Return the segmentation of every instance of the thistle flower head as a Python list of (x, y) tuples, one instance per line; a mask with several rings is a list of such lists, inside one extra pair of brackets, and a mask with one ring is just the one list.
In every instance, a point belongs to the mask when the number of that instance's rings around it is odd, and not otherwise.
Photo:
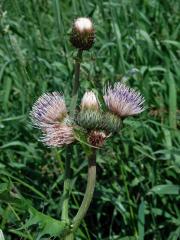
[(56, 123), (45, 127), (43, 130), (43, 136), (40, 140), (46, 145), (50, 147), (60, 147), (64, 145), (67, 145), (71, 143), (75, 140), (74, 135), (73, 128), (72, 126), (64, 125), (64, 124), (62, 125), (58, 123)]
[(46, 93), (41, 96), (35, 103), (30, 113), (31, 119), (34, 125), (35, 126), (41, 129), (43, 133), (43, 137), (40, 140), (45, 144), (52, 147), (53, 146), (60, 146), (72, 143), (74, 140), (74, 135), (73, 128), (69, 122), (69, 120), (65, 103), (63, 96), (59, 93), (58, 92), (55, 92), (51, 93)]
[(51, 92), (53, 93), (46, 93), (41, 96), (35, 103), (32, 108), (32, 110), (30, 113), (31, 118), (34, 125), (41, 128), (42, 127), (47, 126), (45, 125), (54, 123), (58, 122), (61, 122), (67, 115), (67, 111), (64, 99), (62, 95), (60, 93), (56, 92)]
[(74, 47), (83, 50), (87, 50), (91, 48), (94, 42), (95, 34), (95, 33), (92, 21), (88, 18), (84, 17), (80, 17), (75, 20), (73, 24), (72, 31), (70, 39), (71, 42)]
[(97, 98), (93, 92), (94, 91), (89, 91), (85, 93), (81, 101), (81, 110), (77, 118), (79, 125), (85, 128), (86, 129), (93, 129), (100, 128), (102, 124), (101, 125), (102, 119), (102, 115), (100, 111), (99, 110), (99, 103)]
[(104, 99), (105, 103), (110, 111), (120, 117), (124, 117), (138, 114), (144, 111), (143, 102), (144, 104), (144, 99), (140, 93), (126, 86), (125, 84), (119, 82), (115, 84), (113, 85), (115, 86), (109, 86), (105, 91)]
[(89, 91), (85, 93), (81, 101), (81, 110), (94, 110), (98, 111), (99, 109), (99, 104), (97, 99), (94, 93), (92, 92), (94, 91)]

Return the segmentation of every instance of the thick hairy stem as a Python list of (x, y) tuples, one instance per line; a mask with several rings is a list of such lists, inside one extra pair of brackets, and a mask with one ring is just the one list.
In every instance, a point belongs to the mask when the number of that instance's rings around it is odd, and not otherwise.
[(93, 150), (93, 154), (89, 157), (88, 170), (88, 174), (87, 185), (83, 200), (81, 205), (77, 213), (72, 222), (73, 228), (72, 230), (74, 233), (79, 226), (81, 222), (84, 218), (87, 212), (93, 197), (94, 190), (95, 186), (96, 178), (96, 154), (95, 150)]

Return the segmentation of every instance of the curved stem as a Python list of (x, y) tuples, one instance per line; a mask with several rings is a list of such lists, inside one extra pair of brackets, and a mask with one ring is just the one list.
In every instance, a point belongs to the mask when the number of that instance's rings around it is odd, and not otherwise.
[(72, 226), (73, 226), (72, 232), (76, 231), (76, 230), (79, 226), (81, 222), (85, 216), (91, 203), (94, 191), (96, 179), (96, 153), (94, 149), (92, 155), (89, 157), (88, 162), (89, 160), (88, 167), (88, 174), (87, 185), (83, 200), (81, 205), (77, 213), (72, 222)]

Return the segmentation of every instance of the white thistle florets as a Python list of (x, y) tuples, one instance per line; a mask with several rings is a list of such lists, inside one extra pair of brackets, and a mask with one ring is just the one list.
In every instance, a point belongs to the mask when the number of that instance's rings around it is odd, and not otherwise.
[(93, 91), (89, 91), (85, 93), (81, 101), (81, 110), (94, 110), (98, 111), (99, 109), (99, 103), (96, 96)]
[(144, 111), (144, 107), (143, 105), (145, 100), (144, 99), (140, 93), (128, 87), (124, 84), (120, 82), (116, 83), (115, 82), (114, 86), (109, 86), (105, 91), (104, 100), (106, 105), (110, 111), (111, 112), (119, 116), (120, 117), (124, 117), (138, 114)]
[(92, 21), (88, 18), (83, 17), (79, 17), (81, 18), (76, 19), (74, 23), (74, 27), (79, 31), (81, 32), (86, 31), (91, 31), (93, 27)]

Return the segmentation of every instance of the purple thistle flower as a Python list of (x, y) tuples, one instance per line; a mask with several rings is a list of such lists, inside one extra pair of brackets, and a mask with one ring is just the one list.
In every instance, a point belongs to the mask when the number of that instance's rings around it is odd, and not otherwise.
[(143, 104), (145, 100), (144, 99), (140, 93), (128, 87), (124, 84), (120, 82), (118, 82), (113, 85), (115, 86), (110, 86), (105, 89), (105, 95), (103, 96), (105, 103), (110, 111), (119, 116), (120, 117), (124, 117), (138, 114), (145, 110)]
[(33, 123), (34, 126), (37, 127), (41, 129), (43, 133), (43, 137), (41, 139), (42, 142), (49, 146), (61, 146), (65, 144), (69, 144), (73, 142), (74, 140), (74, 136), (73, 127), (68, 124), (69, 119), (68, 116), (65, 102), (63, 97), (60, 93), (56, 92), (52, 92), (54, 93), (46, 93), (41, 96), (35, 103), (32, 108), (32, 110), (30, 113), (31, 119)]
[(56, 123), (62, 121), (67, 115), (67, 111), (65, 103), (63, 96), (59, 93), (58, 92), (55, 92), (51, 93), (46, 93), (41, 96), (35, 103), (32, 108), (32, 110), (30, 113), (31, 118), (34, 125), (37, 127), (41, 128), (53, 123)]

